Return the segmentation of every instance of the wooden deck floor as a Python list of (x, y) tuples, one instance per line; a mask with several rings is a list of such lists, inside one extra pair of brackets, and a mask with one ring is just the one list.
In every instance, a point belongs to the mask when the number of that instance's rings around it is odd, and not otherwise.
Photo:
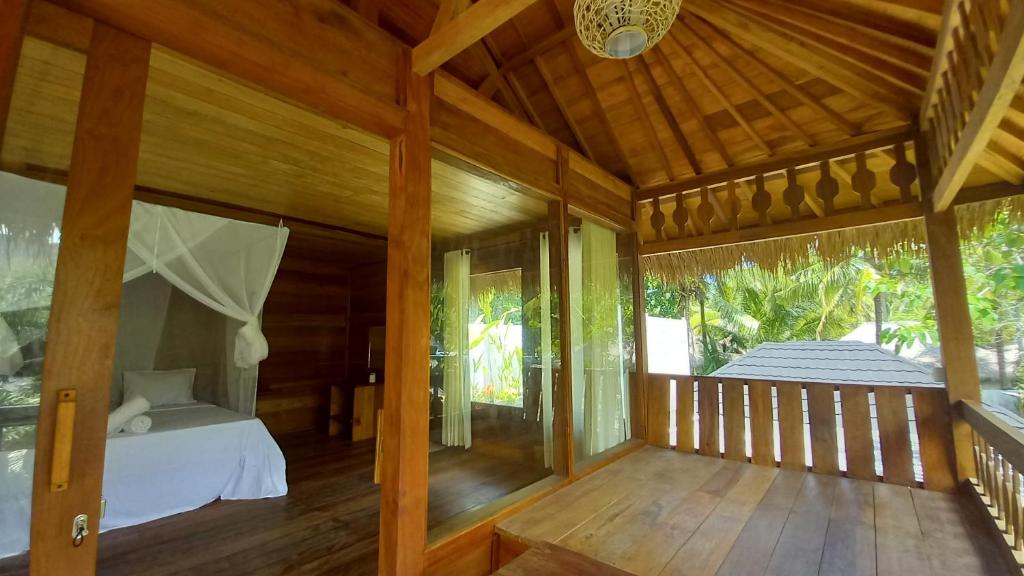
[[(311, 434), (299, 434), (278, 438), (287, 461), (289, 494), (282, 498), (242, 501), (218, 501), (199, 509), (140, 525), (100, 534), (98, 573), (104, 576), (303, 575), (375, 575), (377, 571), (377, 541), (379, 522), (379, 488), (373, 484), (374, 441), (349, 443)], [(430, 526), (536, 481), (547, 473), (519, 463), (452, 449), (431, 453), (429, 508)], [(0, 560), (0, 576), (27, 575), (27, 558), (23, 556)]]
[(989, 540), (974, 510), (959, 496), (883, 484), (727, 461), (647, 447), (556, 493), (498, 525), (499, 536), (526, 543), (550, 542), (638, 575), (860, 575), (899, 576), (940, 575), (963, 576), (1008, 574), (994, 540)]

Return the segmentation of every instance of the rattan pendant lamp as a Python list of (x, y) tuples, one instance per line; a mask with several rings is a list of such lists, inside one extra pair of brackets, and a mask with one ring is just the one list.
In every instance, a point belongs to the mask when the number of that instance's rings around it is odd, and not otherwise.
[(605, 58), (622, 59), (633, 57), (653, 47), (669, 30), (678, 13), (681, 0), (576, 0), (574, 7), (574, 17), (577, 33), (582, 43), (593, 53)]

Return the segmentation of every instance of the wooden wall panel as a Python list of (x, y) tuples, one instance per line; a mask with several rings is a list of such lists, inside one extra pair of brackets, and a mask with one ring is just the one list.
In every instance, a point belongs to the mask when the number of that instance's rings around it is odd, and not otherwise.
[[(342, 386), (342, 436), (351, 434), (353, 380), (349, 377), (356, 362), (353, 356), (357, 346), (365, 363), (365, 352), (368, 347), (367, 323), (383, 324), (386, 271), (383, 264), (362, 266), (350, 269), (348, 261), (337, 256), (343, 252), (340, 239), (337, 250), (322, 239), (313, 240), (305, 235), (292, 233), (264, 310), (263, 324), (270, 348), (270, 356), (261, 364), (257, 392), (257, 414), (273, 434), (315, 430), (326, 431), (332, 385)], [(365, 369), (359, 376), (360, 381), (366, 378)], [(359, 329), (352, 337), (353, 324)]]

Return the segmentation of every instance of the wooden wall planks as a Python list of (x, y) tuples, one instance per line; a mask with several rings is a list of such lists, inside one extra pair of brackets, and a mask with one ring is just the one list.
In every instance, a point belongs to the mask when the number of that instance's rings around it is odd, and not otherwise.
[(264, 309), (263, 324), (271, 351), (270, 356), (261, 364), (257, 392), (257, 414), (273, 434), (312, 430), (325, 431), (328, 420), (328, 407), (332, 386), (341, 386), (343, 437), (351, 433), (348, 424), (352, 417), (352, 387), (366, 380), (366, 362), (369, 325), (384, 325), (386, 270), (383, 263), (365, 264), (351, 269), (351, 262), (344, 260), (343, 240), (314, 242), (308, 237), (293, 232)]

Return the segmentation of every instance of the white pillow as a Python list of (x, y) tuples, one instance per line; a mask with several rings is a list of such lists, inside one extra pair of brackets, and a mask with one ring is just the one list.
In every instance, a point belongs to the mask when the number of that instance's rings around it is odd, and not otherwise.
[(193, 395), (193, 386), (196, 368), (161, 371), (127, 371), (123, 373), (124, 395), (125, 402), (136, 396), (142, 396), (154, 407), (175, 404), (182, 404), (195, 402)]

